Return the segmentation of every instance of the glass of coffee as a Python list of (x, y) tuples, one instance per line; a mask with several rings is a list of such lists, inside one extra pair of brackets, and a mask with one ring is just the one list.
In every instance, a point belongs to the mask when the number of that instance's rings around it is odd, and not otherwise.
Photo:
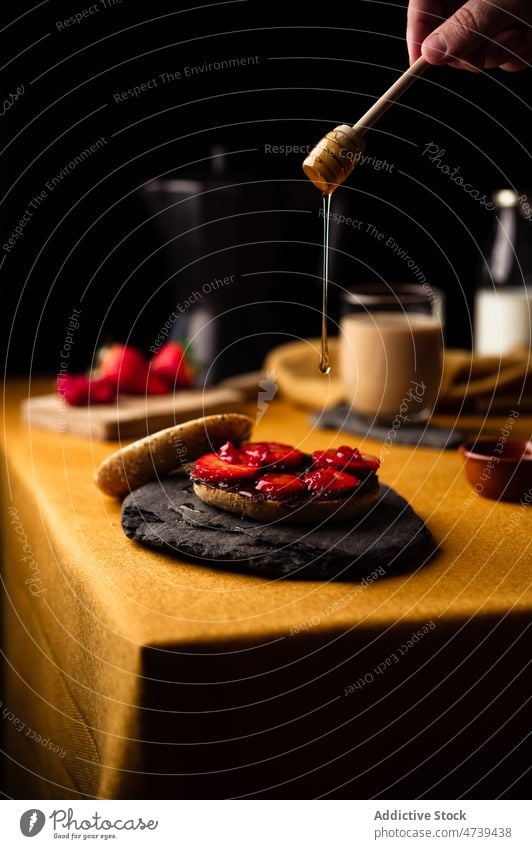
[(443, 297), (440, 291), (426, 285), (408, 284), (374, 284), (366, 286), (357, 286), (343, 292), (340, 326), (340, 369), (348, 403), (358, 415), (378, 424), (390, 425), (399, 417), (406, 423), (425, 422), (432, 412), (438, 396), (442, 376), (443, 320)]

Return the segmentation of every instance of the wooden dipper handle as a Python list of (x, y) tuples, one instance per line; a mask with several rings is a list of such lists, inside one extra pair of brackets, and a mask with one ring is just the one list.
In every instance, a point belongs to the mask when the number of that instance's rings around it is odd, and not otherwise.
[(363, 136), (400, 97), (430, 65), (421, 56), (413, 65), (408, 68), (359, 120), (353, 127), (341, 124), (320, 140), (303, 162), (303, 169), (306, 175), (323, 194), (330, 194), (348, 177), (359, 160), (364, 150)]
[(376, 123), (382, 116), (402, 95), (430, 65), (421, 56), (416, 62), (411, 65), (373, 105), (352, 128), (360, 135), (364, 135), (366, 131)]

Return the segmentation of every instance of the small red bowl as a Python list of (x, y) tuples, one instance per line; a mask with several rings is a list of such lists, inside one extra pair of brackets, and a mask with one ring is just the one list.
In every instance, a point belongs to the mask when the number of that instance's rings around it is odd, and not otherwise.
[(459, 449), (465, 458), (465, 473), (469, 482), (479, 494), (486, 498), (505, 501), (520, 502), (532, 487), (532, 441), (513, 439), (506, 439), (500, 438), (481, 438), (464, 443)]

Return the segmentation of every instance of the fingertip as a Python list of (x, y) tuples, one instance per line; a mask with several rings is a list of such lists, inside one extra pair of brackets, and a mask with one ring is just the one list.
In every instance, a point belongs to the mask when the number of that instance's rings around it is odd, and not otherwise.
[(436, 65), (445, 64), (447, 60), (447, 43), (444, 37), (441, 33), (436, 32), (429, 35), (423, 42), (421, 49), (421, 53), (426, 61)]
[(500, 64), (500, 69), (505, 72), (512, 73), (522, 71), (530, 67), (530, 64), (524, 60), (520, 59), (516, 59), (501, 65)]

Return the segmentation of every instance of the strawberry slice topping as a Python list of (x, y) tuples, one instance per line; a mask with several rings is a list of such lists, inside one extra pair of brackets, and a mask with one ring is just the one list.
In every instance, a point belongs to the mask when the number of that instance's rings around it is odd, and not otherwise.
[(380, 460), (373, 455), (361, 453), (357, 448), (353, 448), (344, 445), (336, 449), (314, 452), (312, 456), (315, 468), (332, 468), (339, 469), (348, 473), (354, 472), (377, 471), (380, 465)]
[(208, 483), (229, 483), (252, 479), (256, 477), (258, 472), (257, 467), (246, 463), (230, 462), (220, 458), (217, 453), (209, 453), (201, 457), (195, 462), (192, 473), (192, 477)]
[(308, 473), (303, 476), (303, 482), (307, 490), (313, 494), (325, 497), (337, 497), (342, 496), (352, 491), (357, 487), (359, 480), (355, 477), (333, 468), (322, 468)]
[(360, 453), (358, 449), (345, 446), (331, 450), (313, 452), (313, 468), (308, 472), (308, 456), (292, 446), (274, 442), (246, 443), (239, 448), (231, 442), (225, 442), (216, 453), (209, 453), (198, 459), (193, 468), (192, 477), (205, 483), (229, 488), (233, 485), (244, 485), (248, 495), (259, 494), (268, 499), (277, 500), (315, 497), (326, 498), (341, 498), (352, 494), (362, 479), (379, 468), (380, 462), (376, 457)]
[(257, 459), (261, 465), (266, 466), (275, 471), (283, 471), (289, 469), (293, 469), (301, 465), (305, 459), (305, 455), (300, 451), (292, 446), (275, 442), (261, 442), (257, 443), (247, 443), (242, 446), (242, 450), (251, 457)]
[(228, 441), (221, 446), (218, 452), (218, 457), (228, 463), (233, 464), (246, 465), (258, 469), (261, 465), (259, 460), (250, 456), (235, 446), (232, 442)]
[(303, 483), (301, 479), (295, 475), (291, 474), (266, 474), (259, 479), (256, 484), (256, 490), (274, 500), (281, 500), (304, 495), (306, 491)]

